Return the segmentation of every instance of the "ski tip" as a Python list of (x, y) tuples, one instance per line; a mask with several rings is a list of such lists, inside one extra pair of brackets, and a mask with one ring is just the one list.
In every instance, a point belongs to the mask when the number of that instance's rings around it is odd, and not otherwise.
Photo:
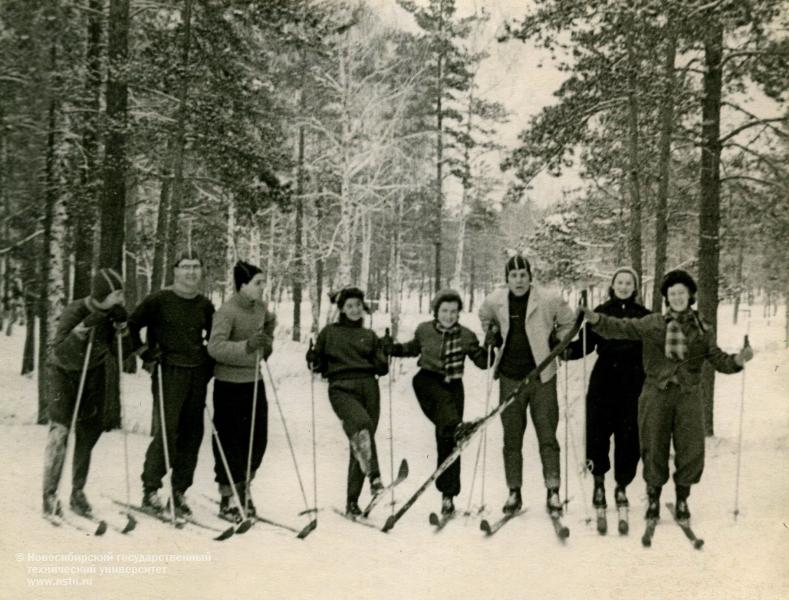
[(107, 525), (106, 521), (102, 520), (100, 520), (94, 533), (94, 535), (99, 536), (103, 535), (107, 530)]
[(440, 524), (440, 520), (437, 514), (433, 512), (431, 512), (429, 516), (429, 523), (434, 526), (438, 526)]
[(137, 521), (131, 514), (127, 515), (127, 523), (121, 531), (122, 534), (126, 534), (129, 533), (135, 529), (137, 524)]
[(491, 527), (489, 522), (485, 519), (483, 519), (480, 523), (480, 530), (489, 535), (491, 534)]
[(396, 522), (394, 515), (388, 517), (381, 531), (385, 533), (390, 531), (394, 526)]
[(235, 530), (235, 533), (239, 534), (243, 534), (247, 532), (252, 526), (254, 522), (250, 519), (244, 519), (238, 526)]
[(213, 538), (216, 541), (223, 541), (228, 539), (234, 535), (235, 531), (233, 527), (229, 527), (229, 528), (222, 532), (217, 536)]
[(406, 459), (402, 459), (399, 469), (398, 474), (398, 479), (404, 479), (408, 477), (409, 471), (409, 467), (408, 463)]
[(313, 531), (317, 528), (317, 519), (314, 519), (304, 527), (298, 534), (296, 539), (304, 539)]

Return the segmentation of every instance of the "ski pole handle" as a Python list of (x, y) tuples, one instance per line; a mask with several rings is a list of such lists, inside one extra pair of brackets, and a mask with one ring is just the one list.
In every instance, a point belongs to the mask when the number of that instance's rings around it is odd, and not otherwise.
[(745, 348), (750, 347), (749, 338), (750, 337), (746, 334), (744, 337), (743, 347)]
[(586, 289), (582, 290), (581, 289), (579, 304), (584, 307), (587, 307), (588, 305), (587, 290)]

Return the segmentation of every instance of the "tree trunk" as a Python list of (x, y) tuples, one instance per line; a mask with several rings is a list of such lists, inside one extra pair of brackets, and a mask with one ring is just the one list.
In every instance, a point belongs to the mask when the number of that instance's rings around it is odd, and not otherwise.
[(266, 300), (270, 302), (274, 297), (275, 276), (274, 272), (275, 264), (275, 246), (277, 223), (278, 223), (276, 207), (272, 206), (270, 210), (268, 254), (266, 269), (266, 281), (265, 294)]
[(470, 274), (469, 289), (468, 312), (472, 312), (474, 308), (475, 297), (476, 275), (476, 264), (475, 255), (472, 251), (471, 256)]
[[(163, 170), (159, 201), (154, 247), (154, 252), (151, 282), (151, 293), (160, 290), (164, 284), (164, 273), (167, 266), (165, 263), (167, 252), (167, 237), (169, 214), (171, 175), (168, 167)], [(169, 155), (169, 143), (167, 155)]]
[[(129, 189), (130, 201), (126, 208), (125, 223), (124, 281), (124, 293), (126, 306), (130, 311), (136, 306), (139, 300), (137, 281), (137, 257), (139, 250), (137, 242), (136, 198), (138, 187), (132, 182)], [(131, 354), (124, 362), (124, 372), (134, 374), (137, 370), (137, 363), (135, 355)]]
[[(302, 291), (306, 267), (306, 263), (304, 259), (304, 243), (303, 236), (305, 177), (304, 163), (305, 159), (305, 127), (300, 124), (298, 132), (298, 146), (295, 209), (294, 255), (295, 263), (292, 272), (293, 327), (292, 336), (293, 341), (301, 341), (301, 313)], [(299, 106), (301, 115), (306, 115), (306, 92), (305, 88), (306, 56), (302, 48), (302, 76), (300, 90)]]
[(362, 236), (361, 253), (361, 261), (359, 283), (361, 289), (366, 291), (372, 299), (370, 284), (370, 260), (372, 240), (372, 224), (370, 214), (368, 209), (360, 207), (361, 216), (360, 219)]
[(634, 33), (633, 28), (629, 26), (627, 36), (628, 74), (627, 78), (628, 118), (628, 161), (630, 205), (630, 230), (629, 243), (631, 266), (637, 272), (640, 281), (643, 281), (641, 219), (642, 210), (640, 192), (639, 133), (638, 128), (639, 108), (637, 96), (637, 71), (638, 67), (636, 63)]
[(173, 186), (169, 209), (169, 218), (167, 240), (167, 269), (165, 273), (165, 280), (168, 284), (172, 282), (173, 274), (172, 267), (178, 247), (179, 218), (184, 196), (184, 175), (185, 137), (189, 74), (189, 58), (191, 42), (191, 18), (192, 0), (184, 0), (183, 22), (184, 26), (181, 67), (181, 75), (178, 92), (178, 110), (175, 135), (173, 163)]
[(232, 197), (228, 199), (227, 216), (226, 247), (226, 271), (227, 275), (225, 281), (224, 292), (228, 297), (232, 296), (235, 291), (233, 275), (233, 268), (237, 258), (235, 235), (236, 221), (236, 215), (234, 199)]
[[(717, 323), (719, 266), (720, 185), (720, 155), (721, 151), (720, 128), (722, 85), (722, 68), (723, 28), (719, 20), (714, 15), (705, 28), (704, 51), (705, 68), (703, 82), (702, 119), (702, 137), (700, 181), (699, 251), (698, 256), (698, 304), (700, 315), (713, 325), (713, 332)], [(705, 361), (701, 379), (701, 392), (705, 409), (705, 434), (711, 436), (714, 432), (714, 371)]]
[(36, 345), (36, 310), (37, 300), (35, 295), (26, 285), (24, 293), (25, 323), (25, 341), (24, 345), (21, 369), (21, 375), (25, 375), (32, 374), (35, 369)]
[(58, 99), (61, 91), (56, 83), (57, 79), (57, 49), (55, 35), (50, 47), (50, 97), (48, 111), (48, 129), (45, 168), (45, 182), (44, 231), (40, 273), (41, 277), (39, 304), (38, 409), (37, 423), (42, 424), (47, 422), (50, 397), (49, 380), (46, 370), (47, 356), (51, 351), (58, 320), (65, 304), (63, 269), (66, 226), (66, 207), (65, 198), (60, 189), (60, 167), (58, 159), (57, 117), (59, 112)]
[[(434, 235), (435, 259), (434, 269), (435, 293), (441, 289), (442, 271), (442, 227), (443, 205), (443, 152), (444, 148), (443, 131), (443, 120), (444, 62), (443, 50), (440, 50), (437, 59), (436, 84), (437, 82), (436, 103), (436, 187)], [(438, 37), (443, 45), (444, 31), (444, 7), (443, 0), (441, 0), (439, 7)]]
[(662, 299), (660, 291), (660, 283), (665, 271), (667, 256), (667, 241), (668, 237), (667, 214), (668, 195), (670, 176), (671, 154), (671, 140), (673, 131), (676, 45), (676, 31), (670, 19), (666, 26), (666, 40), (664, 70), (664, 88), (660, 111), (661, 115), (661, 125), (659, 145), (659, 182), (656, 203), (655, 260), (651, 309), (656, 312), (660, 310)]
[(392, 337), (396, 339), (399, 331), (401, 312), (400, 292), (402, 284), (401, 275), (401, 260), (403, 200), (402, 195), (398, 194), (395, 204), (394, 217), (394, 228), (391, 245), (390, 265), (390, 276), (392, 280), (389, 289), (391, 332)]
[(95, 226), (99, 201), (101, 177), (98, 168), (98, 149), (99, 124), (101, 105), (102, 78), (101, 67), (102, 37), (104, 0), (88, 0), (87, 29), (86, 74), (85, 90), (87, 102), (83, 135), (82, 139), (84, 159), (81, 181), (82, 195), (78, 204), (75, 208), (74, 241), (74, 266), (73, 297), (80, 298), (89, 295), (94, 261), (94, 246)]
[(105, 153), (104, 176), (104, 192), (102, 200), (100, 221), (101, 225), (99, 262), (101, 267), (111, 267), (120, 272), (122, 268), (122, 258), (124, 230), (126, 163), (127, 112), (128, 94), (126, 75), (128, 49), (129, 11), (129, 0), (110, 0), (108, 46), (109, 68), (106, 92), (106, 110), (108, 122), (108, 130)]
[(737, 252), (736, 285), (734, 293), (733, 320), (733, 324), (737, 325), (741, 301), (744, 288), (743, 281), (744, 251), (744, 241), (740, 240), (738, 244)]

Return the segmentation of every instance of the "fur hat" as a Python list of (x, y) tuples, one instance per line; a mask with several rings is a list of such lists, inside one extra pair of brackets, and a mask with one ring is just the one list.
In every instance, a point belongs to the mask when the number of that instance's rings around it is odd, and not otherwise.
[(248, 283), (253, 279), (255, 275), (262, 272), (259, 267), (243, 261), (238, 261), (235, 265), (233, 271), (234, 282), (236, 291), (240, 290), (241, 286)]
[(669, 288), (677, 284), (682, 284), (687, 288), (690, 296), (689, 307), (695, 303), (695, 297), (697, 290), (697, 284), (691, 275), (686, 271), (680, 269), (676, 269), (669, 272), (664, 275), (660, 288), (662, 296), (667, 300), (667, 293)]
[(459, 312), (463, 307), (462, 299), (459, 293), (455, 290), (446, 288), (439, 291), (431, 301), (431, 308), (434, 318), (437, 318), (438, 311), (442, 303), (447, 302), (453, 302), (457, 303)]
[(369, 312), (369, 310), (364, 300), (364, 292), (360, 289), (356, 287), (348, 287), (340, 290), (336, 295), (333, 300), (340, 311), (343, 307), (346, 301), (351, 298), (356, 298), (361, 301), (365, 310)]
[(96, 302), (101, 302), (113, 292), (123, 288), (123, 280), (120, 274), (110, 268), (100, 268), (94, 275), (91, 282), (91, 296)]
[(525, 269), (527, 272), (531, 281), (532, 275), (531, 266), (528, 260), (520, 254), (516, 254), (509, 258), (505, 266), (505, 280), (508, 279), (509, 273), (514, 270)]

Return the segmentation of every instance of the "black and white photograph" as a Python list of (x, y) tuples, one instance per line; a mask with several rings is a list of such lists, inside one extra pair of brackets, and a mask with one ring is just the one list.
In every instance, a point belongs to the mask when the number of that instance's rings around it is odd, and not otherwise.
[(784, 600), (789, 597), (789, 9), (786, 0), (0, 0), (0, 574), (0, 599), (531, 600)]

